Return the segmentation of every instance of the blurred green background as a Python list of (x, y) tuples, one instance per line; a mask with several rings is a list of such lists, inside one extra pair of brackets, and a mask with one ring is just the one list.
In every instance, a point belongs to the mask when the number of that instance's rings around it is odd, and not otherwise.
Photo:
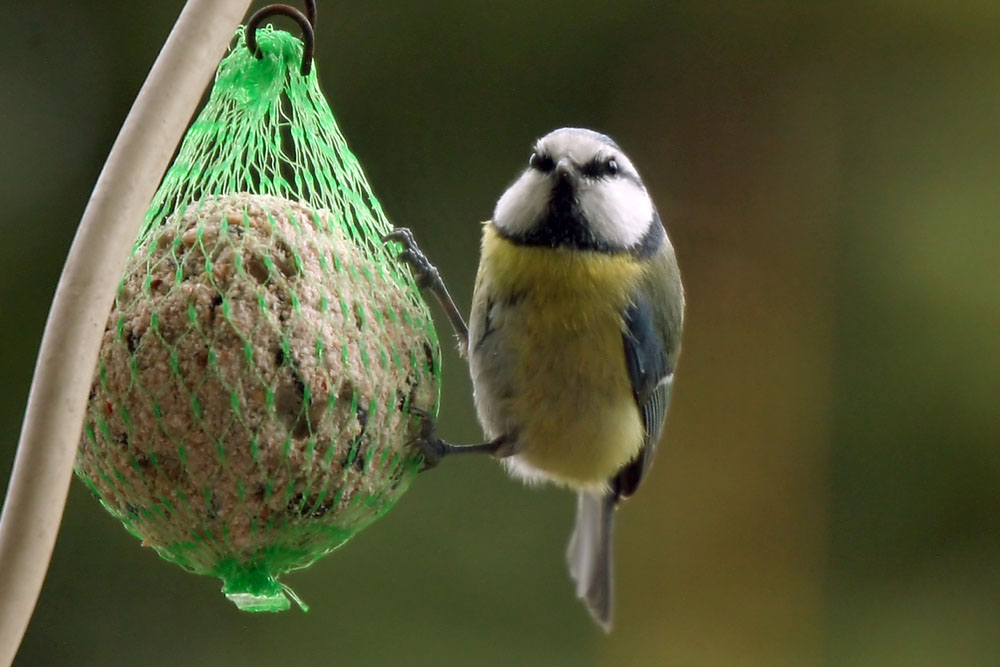
[[(53, 564), (16, 665), (625, 665), (768, 666), (997, 665), (1000, 658), (1000, 315), (1000, 4), (983, 0), (835, 2), (392, 2), (321, 2), (317, 67), (332, 108), (391, 219), (412, 227), (463, 305), (470, 301), (481, 221), (526, 160), (532, 139), (562, 124), (588, 126), (612, 134), (640, 167), (678, 250), (690, 302), (683, 354), (664, 445), (646, 487), (621, 511), (617, 540), (617, 623), (610, 638), (599, 634), (573, 596), (562, 562), (574, 501), (565, 491), (521, 488), (488, 459), (450, 461), (418, 480), (396, 509), (338, 552), (285, 579), (313, 608), (265, 617), (237, 613), (213, 580), (188, 575), (140, 546), (74, 480)], [(182, 2), (55, 2), (4, 5), (0, 100), (0, 332), (0, 376), (7, 378), (0, 408), (0, 481), (9, 475), (36, 352), (49, 303), (77, 222), (118, 129)], [(448, 350), (440, 432), (459, 443), (479, 438), (463, 362)]]

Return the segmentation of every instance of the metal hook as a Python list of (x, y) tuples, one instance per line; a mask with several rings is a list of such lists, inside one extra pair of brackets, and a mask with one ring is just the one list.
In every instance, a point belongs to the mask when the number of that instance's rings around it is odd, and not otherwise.
[(263, 54), (256, 39), (256, 32), (261, 23), (266, 19), (277, 15), (282, 15), (292, 19), (298, 24), (302, 32), (304, 45), (303, 58), (300, 72), (304, 76), (308, 75), (311, 69), (314, 52), (314, 29), (316, 18), (316, 5), (314, 0), (307, 0), (306, 5), (308, 16), (297, 9), (285, 4), (273, 4), (262, 8), (252, 15), (247, 22), (246, 31), (246, 46), (259, 59), (263, 59)]
[(315, 31), (316, 24), (317, 18), (317, 6), (315, 0), (306, 0), (305, 4), (306, 6), (306, 14), (308, 18), (310, 23)]

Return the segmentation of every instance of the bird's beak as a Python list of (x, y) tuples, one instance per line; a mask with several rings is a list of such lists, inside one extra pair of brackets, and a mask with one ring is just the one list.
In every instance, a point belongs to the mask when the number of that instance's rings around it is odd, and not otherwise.
[(573, 174), (573, 164), (569, 158), (562, 158), (557, 163), (555, 167), (555, 174), (559, 180), (570, 180)]

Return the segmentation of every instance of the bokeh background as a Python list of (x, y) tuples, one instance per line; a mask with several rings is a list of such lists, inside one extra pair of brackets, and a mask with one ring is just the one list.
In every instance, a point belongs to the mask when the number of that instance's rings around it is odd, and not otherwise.
[[(413, 227), (463, 305), (470, 301), (480, 222), (526, 160), (534, 138), (562, 124), (593, 127), (613, 135), (641, 168), (678, 250), (690, 304), (681, 363), (664, 444), (648, 483), (621, 513), (617, 538), (617, 624), (610, 638), (598, 633), (573, 597), (562, 560), (574, 503), (565, 491), (521, 488), (488, 459), (450, 461), (420, 479), (392, 512), (335, 554), (286, 579), (313, 608), (264, 617), (239, 614), (210, 579), (188, 575), (140, 546), (74, 480), (53, 564), (16, 665), (432, 665), (841, 666), (1000, 665), (1000, 145), (1000, 4), (983, 0), (838, 2), (467, 1), (334, 3), (320, 0), (318, 71), (334, 112), (392, 220)], [(46, 311), (77, 222), (119, 126), (182, 2), (65, 2), (3, 3), (0, 75), (0, 378), (0, 484), (6, 485)], [(440, 432), (459, 443), (479, 438), (463, 363), (448, 351)]]

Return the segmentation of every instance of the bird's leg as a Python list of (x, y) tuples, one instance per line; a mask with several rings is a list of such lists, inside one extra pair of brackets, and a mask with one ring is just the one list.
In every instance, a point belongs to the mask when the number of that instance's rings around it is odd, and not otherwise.
[(413, 444), (419, 448), (424, 457), (424, 464), (421, 471), (436, 467), (444, 457), (455, 454), (468, 453), (483, 453), (490, 454), (498, 458), (503, 458), (514, 453), (510, 445), (510, 437), (504, 435), (487, 442), (468, 445), (457, 445), (449, 443), (436, 436), (435, 431), (436, 425), (434, 419), (428, 412), (418, 408), (410, 408), (411, 413), (421, 419), (421, 432)]
[(396, 257), (400, 260), (406, 262), (411, 268), (419, 289), (429, 291), (433, 294), (444, 310), (454, 330), (463, 357), (468, 349), (468, 327), (442, 279), (438, 270), (427, 258), (417, 245), (412, 233), (408, 228), (397, 228), (382, 237), (383, 242), (395, 241), (404, 248)]
[[(437, 268), (433, 266), (417, 245), (411, 231), (406, 228), (397, 228), (383, 237), (383, 242), (395, 241), (404, 248), (396, 257), (410, 266), (417, 285), (422, 290), (428, 290), (433, 294), (444, 310), (454, 330), (462, 356), (466, 355), (468, 348), (468, 327), (443, 281)], [(461, 453), (486, 453), (501, 458), (514, 454), (508, 435), (504, 435), (487, 442), (468, 445), (457, 445), (448, 443), (435, 435), (435, 420), (429, 412), (418, 408), (410, 408), (411, 413), (421, 419), (421, 431), (413, 444), (419, 448), (424, 458), (423, 471), (435, 467), (446, 456)]]

